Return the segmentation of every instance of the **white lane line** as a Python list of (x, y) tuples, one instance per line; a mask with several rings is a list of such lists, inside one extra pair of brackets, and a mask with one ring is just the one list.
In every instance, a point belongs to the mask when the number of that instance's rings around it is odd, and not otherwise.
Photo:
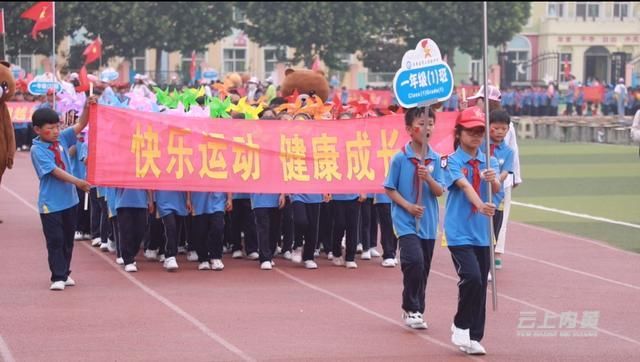
[(630, 284), (607, 278), (594, 274), (582, 271), (550, 262), (543, 260), (531, 257), (526, 256), (518, 253), (512, 252), (506, 252), (506, 254), (511, 255), (535, 262), (578, 274), (610, 283), (629, 288), (633, 289), (640, 290), (640, 287), (635, 285)]
[(547, 233), (564, 238), (568, 238), (580, 241), (589, 243), (603, 248), (615, 251), (628, 255), (636, 257), (640, 257), (640, 253), (636, 253), (615, 247), (609, 245), (604, 242), (590, 239), (583, 237), (567, 233), (557, 231), (545, 228), (535, 225), (528, 224), (521, 222), (509, 221), (510, 224), (526, 227), (538, 231)]
[[(123, 276), (143, 291), (192, 324), (207, 336), (233, 353), (245, 361), (256, 361), (237, 347), (214, 332), (203, 323), (161, 295), (123, 270), (104, 254), (99, 252), (94, 248), (85, 243), (80, 243), (85, 247), (108, 263), (112, 267)], [(32, 205), (18, 194), (3, 185), (1, 187), (18, 199), (29, 208), (38, 213), (38, 209)], [(0, 344), (0, 351), (4, 359), (4, 346)]]
[[(560, 314), (543, 307), (537, 305), (505, 294), (501, 292), (498, 292), (498, 297), (506, 299), (515, 303), (521, 304), (531, 308), (546, 312), (554, 317), (560, 317)], [(600, 328), (597, 327), (593, 329), (604, 334), (629, 342), (638, 346), (640, 346), (640, 341), (634, 339), (623, 335)], [(429, 274), (435, 274), (447, 279), (457, 282), (459, 281), (459, 279), (443, 273), (431, 269)], [(487, 292), (491, 293), (490, 287)]]
[(15, 359), (14, 359), (8, 346), (0, 334), (0, 358), (5, 362), (15, 362)]
[[(347, 298), (341, 296), (325, 289), (296, 277), (278, 268), (274, 268), (274, 270), (289, 279), (310, 289), (329, 296), (353, 307), (365, 313), (406, 330), (408, 327), (397, 321), (371, 310)], [(459, 352), (459, 349), (451, 345), (452, 344), (442, 342), (425, 334), (412, 330), (415, 335), (432, 343), (452, 351)], [(482, 360), (471, 356), (467, 356), (473, 360)]]
[(538, 205), (518, 202), (516, 201), (512, 201), (512, 204), (519, 206), (536, 209), (544, 211), (552, 212), (575, 217), (596, 221), (603, 222), (611, 224), (619, 225), (633, 228), (640, 229), (640, 225), (631, 223), (614, 220), (606, 218), (589, 215), (588, 214), (576, 213), (564, 210), (546, 207)]

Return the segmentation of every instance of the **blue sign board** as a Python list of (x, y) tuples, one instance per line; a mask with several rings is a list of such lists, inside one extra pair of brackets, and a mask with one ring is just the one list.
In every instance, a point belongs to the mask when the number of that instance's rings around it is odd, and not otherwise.
[(210, 80), (218, 80), (218, 73), (216, 70), (212, 69), (207, 69), (202, 73), (202, 77), (205, 79)]
[(408, 108), (435, 103), (449, 98), (453, 88), (453, 76), (449, 67), (442, 63), (436, 64), (419, 68), (402, 70), (396, 74), (393, 84), (396, 95), (400, 104)]
[(61, 92), (62, 88), (60, 84), (56, 82), (50, 81), (31, 81), (28, 86), (28, 90), (31, 94), (36, 95), (46, 95), (49, 89), (55, 88), (56, 93)]

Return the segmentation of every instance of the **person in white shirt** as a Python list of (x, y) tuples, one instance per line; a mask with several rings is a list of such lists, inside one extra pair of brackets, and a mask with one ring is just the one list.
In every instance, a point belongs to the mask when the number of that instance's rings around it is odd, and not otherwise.
[(627, 97), (627, 91), (626, 87), (624, 83), (624, 79), (620, 78), (614, 90), (615, 95), (617, 100), (617, 104), (618, 116), (624, 116), (625, 114), (625, 104)]

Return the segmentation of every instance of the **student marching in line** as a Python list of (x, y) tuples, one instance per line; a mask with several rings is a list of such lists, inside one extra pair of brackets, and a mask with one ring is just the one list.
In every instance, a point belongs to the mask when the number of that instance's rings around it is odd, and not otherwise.
[(380, 257), (380, 255), (376, 249), (377, 241), (377, 231), (378, 227), (376, 215), (376, 211), (374, 207), (374, 194), (367, 194), (367, 198), (360, 206), (360, 211), (358, 237), (359, 242), (362, 246), (363, 250), (360, 258), (363, 260), (369, 260), (373, 257)]
[(263, 270), (271, 270), (274, 264), (272, 260), (281, 235), (281, 231), (280, 227), (282, 214), (282, 210), (285, 205), (285, 194), (271, 194), (253, 193), (251, 196), (251, 204), (253, 212), (255, 216), (256, 234), (258, 243), (258, 247), (260, 268)]
[[(85, 142), (85, 136), (84, 131), (77, 135), (77, 140), (76, 145), (70, 147), (69, 153), (71, 164), (71, 170), (74, 177), (85, 180), (87, 175), (85, 162), (88, 148)], [(78, 218), (74, 240), (78, 240), (91, 239), (90, 226), (90, 210), (85, 210), (83, 206), (78, 207)], [(84, 206), (85, 192), (78, 188), (77, 187), (78, 197), (81, 203)]]
[[(333, 257), (332, 261), (335, 266), (346, 266), (347, 269), (354, 269), (358, 267), (355, 258), (357, 246), (358, 212), (360, 205), (366, 198), (366, 194), (332, 194), (333, 214), (333, 233), (332, 246)], [(345, 256), (342, 255), (342, 238), (346, 235)]]
[(488, 165), (486, 156), (480, 149), (485, 133), (485, 114), (477, 107), (470, 107), (461, 112), (456, 122), (454, 147), (456, 151), (448, 157), (446, 184), (448, 191), (444, 224), (444, 231), (455, 269), (460, 279), (458, 286), (459, 291), (457, 311), (452, 326), (452, 343), (468, 354), (486, 354), (485, 348), (480, 344), (484, 334), (487, 278), (490, 267), (491, 242), (489, 234), (490, 229), (486, 216), (491, 217), (495, 214), (495, 205), (487, 202), (488, 197), (487, 182), (491, 185), (492, 193), (496, 195), (502, 188), (497, 176), (498, 166), (495, 158), (491, 158)]
[(184, 217), (188, 215), (186, 192), (178, 191), (163, 191), (155, 191), (156, 204), (160, 218), (161, 216), (164, 227), (166, 241), (165, 252), (165, 259), (163, 265), (167, 271), (176, 271), (179, 267), (176, 259), (179, 234), (179, 226), (183, 221)]
[(294, 224), (294, 249), (291, 260), (295, 263), (300, 263), (304, 261), (304, 267), (308, 269), (317, 269), (317, 265), (314, 260), (314, 254), (317, 242), (318, 234), (320, 211), (321, 203), (329, 196), (320, 194), (292, 194), (291, 196)]
[[(398, 239), (394, 233), (391, 214), (391, 199), (385, 194), (374, 194), (374, 206), (376, 218), (380, 228), (380, 239), (383, 251), (382, 258), (383, 260), (381, 264), (384, 267), (392, 268), (397, 265), (396, 256), (396, 251), (398, 247)], [(377, 239), (377, 230), (373, 237)]]
[(222, 261), (223, 248), (224, 222), (225, 211), (231, 211), (232, 205), (232, 194), (219, 192), (189, 192), (187, 196), (189, 208), (193, 217), (192, 223), (190, 240), (197, 253), (199, 265), (197, 270), (213, 270), (220, 271), (224, 269), (224, 265)]
[(251, 208), (250, 193), (233, 193), (233, 210), (230, 215), (231, 221), (229, 241), (232, 246), (232, 258), (238, 259), (243, 257), (243, 246), (242, 242), (244, 238), (244, 251), (249, 260), (259, 260), (258, 245), (256, 234), (255, 217)]
[(105, 199), (107, 204), (108, 212), (108, 217), (110, 225), (110, 233), (111, 237), (108, 244), (108, 251), (112, 253), (116, 252), (116, 258), (115, 262), (119, 265), (123, 265), (123, 261), (121, 253), (120, 236), (120, 232), (118, 220), (118, 215), (116, 205), (116, 189), (108, 186), (105, 190)]
[(78, 123), (73, 126), (61, 131), (59, 115), (53, 110), (49, 108), (42, 108), (35, 111), (32, 116), (32, 124), (35, 132), (38, 136), (34, 139), (31, 149), (31, 160), (39, 180), (38, 208), (46, 242), (49, 268), (51, 272), (51, 283), (50, 290), (63, 290), (68, 286), (75, 286), (75, 282), (70, 276), (70, 267), (72, 256), (77, 216), (76, 208), (79, 201), (76, 187), (85, 192), (89, 192), (90, 186), (86, 181), (77, 178), (70, 174), (69, 147), (77, 143), (76, 135), (84, 129), (88, 122), (88, 105), (96, 103), (96, 97), (90, 97), (85, 105), (82, 115)]
[(135, 258), (143, 241), (148, 221), (148, 214), (154, 212), (154, 206), (151, 191), (135, 189), (127, 189), (117, 188), (115, 196), (115, 201), (118, 218), (118, 225), (120, 233), (119, 238), (120, 243), (119, 248), (125, 272), (137, 272), (138, 270)]
[[(415, 329), (424, 329), (428, 327), (423, 317), (425, 310), (426, 289), (437, 230), (439, 210), (437, 197), (444, 194), (443, 159), (424, 142), (428, 142), (435, 122), (435, 114), (431, 108), (417, 107), (408, 110), (405, 114), (405, 125), (411, 139), (392, 159), (384, 186), (387, 194), (392, 201), (391, 212), (394, 230), (399, 239), (401, 267), (404, 287), (402, 297), (403, 318), (406, 325)], [(418, 200), (418, 187), (422, 187), (422, 200)], [(391, 248), (387, 246), (385, 258), (390, 258)]]

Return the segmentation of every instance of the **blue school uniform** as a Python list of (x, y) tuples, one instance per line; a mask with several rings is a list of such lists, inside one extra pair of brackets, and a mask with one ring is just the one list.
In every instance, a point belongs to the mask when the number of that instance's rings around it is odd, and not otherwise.
[(279, 208), (279, 198), (280, 194), (269, 194), (259, 193), (257, 194), (251, 194), (250, 198), (251, 200), (251, 205), (252, 209), (259, 208)]
[(359, 195), (357, 194), (332, 194), (332, 200), (341, 201), (352, 201), (358, 199)]
[[(39, 212), (43, 214), (51, 213), (64, 210), (77, 205), (79, 201), (75, 185), (59, 180), (51, 174), (58, 166), (56, 164), (54, 151), (50, 150), (52, 143), (42, 141), (38, 135), (33, 141), (31, 149), (31, 157), (34, 168), (40, 181), (38, 203)], [(71, 164), (68, 153), (68, 148), (76, 143), (76, 135), (73, 128), (67, 128), (60, 133), (59, 138), (59, 150), (61, 159), (65, 166), (66, 171), (71, 172)]]
[[(458, 179), (466, 178), (472, 185), (473, 177), (473, 168), (468, 162), (474, 158), (459, 147), (455, 152), (448, 157), (448, 165), (446, 175), (446, 185), (449, 192), (447, 198), (444, 225), (445, 234), (448, 246), (461, 246), (465, 245), (482, 246), (489, 247), (489, 223), (486, 216), (477, 211), (473, 212), (471, 203), (461, 189), (454, 184)], [(487, 183), (481, 179), (480, 188), (480, 197), (485, 203), (488, 199)], [(482, 151), (478, 150), (476, 159), (480, 161), (479, 167), (481, 171), (487, 168), (485, 155)], [(496, 159), (492, 157), (490, 161), (491, 168), (498, 174), (499, 170)]]
[(170, 191), (160, 190), (155, 192), (156, 204), (159, 216), (162, 217), (166, 216), (172, 213), (174, 213), (179, 216), (187, 216), (188, 214), (186, 207), (186, 193), (181, 191)]
[(86, 156), (83, 157), (83, 144), (86, 149), (86, 143), (82, 142), (76, 142), (76, 152), (75, 156), (70, 158), (71, 164), (71, 173), (77, 178), (82, 179), (86, 179), (86, 166), (84, 163), (84, 159), (86, 159)]
[(374, 194), (373, 201), (374, 204), (389, 204), (391, 203), (391, 199), (386, 194)]
[(213, 214), (217, 212), (224, 212), (227, 199), (226, 193), (220, 192), (191, 192), (191, 202), (193, 211), (191, 215), (195, 216), (207, 214)]
[(250, 194), (248, 193), (233, 193), (232, 195), (232, 199), (234, 200), (241, 199), (250, 199)]
[(105, 194), (104, 196), (106, 200), (109, 214), (109, 218), (115, 217), (117, 216), (116, 199), (116, 189), (111, 187), (106, 187), (105, 189), (104, 187)]
[(323, 201), (323, 195), (321, 194), (291, 194), (290, 198), (292, 203), (293, 202), (297, 202), (296, 201), (309, 204), (316, 203), (322, 203)]
[(141, 208), (148, 209), (148, 203), (147, 194), (146, 190), (136, 189), (129, 189), (117, 188), (115, 195), (115, 201), (116, 209), (125, 208)]
[[(411, 159), (418, 158), (408, 141), (401, 151), (395, 154), (391, 162), (388, 175), (383, 186), (387, 189), (396, 190), (408, 201), (412, 203), (416, 203), (417, 193), (415, 186), (415, 179), (416, 167)], [(437, 198), (432, 193), (426, 182), (421, 182), (423, 188), (422, 193), (422, 204), (426, 208), (420, 221), (420, 227), (417, 236), (421, 239), (428, 239), (432, 240), (436, 238), (439, 213)], [(392, 201), (391, 212), (395, 233), (397, 237), (410, 234), (416, 234), (416, 218), (399, 205)], [(442, 160), (439, 154), (430, 147), (425, 159), (430, 160), (427, 167), (435, 181), (444, 187), (444, 173)]]

